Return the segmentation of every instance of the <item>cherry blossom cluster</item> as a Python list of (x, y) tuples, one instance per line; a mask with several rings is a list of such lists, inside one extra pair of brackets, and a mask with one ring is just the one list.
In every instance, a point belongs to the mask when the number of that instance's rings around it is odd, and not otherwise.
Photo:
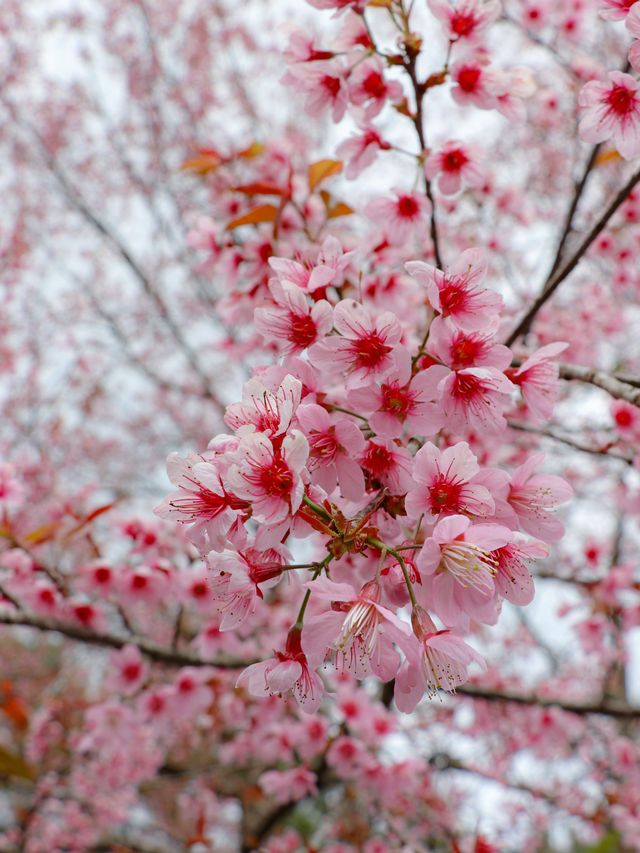
[[(445, 272), (420, 261), (407, 263), (407, 271), (422, 287), (427, 321), (423, 336), (407, 316), (378, 311), (343, 293), (345, 270), (354, 260), (333, 237), (326, 239), (317, 263), (309, 268), (283, 258), (272, 258), (271, 305), (255, 309), (259, 332), (284, 355), (281, 362), (259, 370), (245, 386), (242, 401), (228, 406), (224, 420), (234, 433), (216, 436), (202, 455), (170, 456), (168, 473), (176, 489), (157, 509), (158, 514), (190, 525), (188, 535), (211, 568), (211, 591), (223, 615), (221, 630), (239, 629), (285, 581), (300, 584), (300, 610), (283, 643), (272, 658), (251, 665), (237, 681), (254, 695), (292, 693), (305, 709), (316, 710), (325, 691), (317, 668), (327, 660), (361, 678), (371, 673), (385, 682), (395, 679), (396, 704), (410, 712), (424, 695), (454, 689), (466, 681), (468, 664), (482, 660), (461, 638), (472, 622), (496, 623), (503, 599), (527, 605), (534, 595), (527, 561), (547, 554), (545, 542), (557, 542), (564, 530), (552, 511), (571, 497), (571, 488), (560, 478), (541, 473), (541, 456), (534, 456), (513, 472), (480, 466), (468, 443), (455, 438), (469, 434), (501, 435), (518, 387), (535, 418), (549, 418), (557, 388), (557, 367), (552, 360), (565, 346), (549, 344), (512, 369), (512, 351), (495, 341), (501, 307), (501, 296), (483, 284), (487, 266), (479, 249), (466, 250)], [(317, 559), (300, 565), (294, 560), (306, 538)], [(291, 572), (305, 572), (301, 580), (291, 580)], [(400, 617), (409, 605), (410, 622)]]

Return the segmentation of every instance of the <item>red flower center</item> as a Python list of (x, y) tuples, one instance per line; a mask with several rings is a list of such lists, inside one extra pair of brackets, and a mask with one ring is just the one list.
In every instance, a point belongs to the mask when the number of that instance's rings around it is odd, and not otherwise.
[(380, 477), (389, 471), (393, 466), (393, 458), (391, 452), (385, 447), (375, 443), (370, 442), (362, 461), (363, 467), (375, 477)]
[(622, 427), (627, 427), (631, 425), (633, 420), (633, 417), (630, 411), (626, 409), (619, 409), (615, 414), (615, 420), (618, 425)]
[(437, 514), (443, 511), (454, 512), (458, 512), (461, 488), (461, 484), (446, 480), (444, 475), (440, 474), (436, 482), (429, 490), (432, 513)]
[(282, 497), (290, 493), (293, 486), (293, 477), (284, 459), (275, 457), (270, 467), (262, 469), (260, 481), (265, 492), (270, 495)]
[(442, 164), (443, 170), (446, 172), (458, 172), (468, 161), (468, 159), (464, 152), (460, 149), (456, 149), (449, 152), (443, 157)]
[(619, 115), (626, 115), (633, 111), (636, 100), (636, 96), (635, 92), (621, 85), (616, 85), (609, 92), (606, 99), (611, 110)]
[(451, 314), (462, 307), (466, 297), (466, 293), (459, 281), (449, 279), (445, 279), (444, 285), (440, 292), (440, 303), (443, 316)]
[(451, 345), (450, 354), (452, 364), (455, 368), (468, 367), (473, 365), (483, 349), (483, 341), (462, 335), (459, 335)]
[(353, 346), (354, 353), (357, 361), (357, 366), (370, 369), (377, 367), (391, 350), (384, 342), (378, 333), (374, 331), (354, 341)]
[(413, 219), (419, 212), (419, 205), (413, 197), (408, 195), (403, 195), (398, 198), (397, 209), (400, 216), (409, 219)]
[(382, 410), (390, 413), (398, 417), (407, 415), (411, 407), (412, 401), (411, 396), (406, 388), (401, 387), (397, 384), (391, 385), (382, 385)]
[(141, 672), (141, 667), (139, 663), (128, 663), (124, 668), (122, 672), (123, 677), (126, 681), (133, 682), (137, 680), (140, 676)]
[(288, 339), (298, 347), (305, 348), (315, 341), (317, 336), (317, 332), (315, 323), (310, 315), (296, 314), (290, 313), (290, 330)]
[(477, 87), (481, 74), (480, 68), (469, 66), (461, 69), (457, 77), (457, 83), (462, 90), (466, 92), (473, 92)]
[(386, 91), (386, 87), (384, 79), (380, 73), (375, 71), (368, 74), (362, 81), (362, 89), (370, 98), (377, 99), (384, 97)]
[(455, 13), (452, 18), (450, 24), (452, 32), (459, 37), (462, 37), (470, 35), (477, 23), (474, 15), (469, 13)]
[(331, 96), (334, 101), (337, 97), (341, 87), (340, 79), (329, 75), (325, 75), (320, 82), (322, 86)]

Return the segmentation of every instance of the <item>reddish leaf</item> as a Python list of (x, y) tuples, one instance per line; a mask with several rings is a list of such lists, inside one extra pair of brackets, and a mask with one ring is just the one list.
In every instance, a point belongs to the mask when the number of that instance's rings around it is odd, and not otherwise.
[(338, 202), (334, 207), (329, 210), (327, 215), (329, 219), (331, 219), (349, 215), (355, 212), (350, 206), (343, 202)]
[(251, 183), (240, 185), (233, 187), (233, 190), (248, 195), (271, 195), (284, 196), (288, 194), (287, 191), (272, 183), (256, 181)]
[(245, 214), (230, 221), (226, 226), (226, 230), (230, 230), (243, 225), (252, 224), (256, 224), (264, 222), (273, 222), (277, 218), (278, 212), (278, 208), (270, 204), (265, 204), (257, 207)]
[(308, 179), (309, 189), (313, 192), (318, 185), (327, 178), (340, 173), (343, 167), (341, 161), (329, 159), (324, 159), (310, 165), (308, 169)]
[(181, 169), (187, 171), (191, 171), (202, 176), (204, 176), (216, 170), (224, 161), (221, 155), (213, 149), (202, 148), (198, 150), (198, 155), (183, 162)]

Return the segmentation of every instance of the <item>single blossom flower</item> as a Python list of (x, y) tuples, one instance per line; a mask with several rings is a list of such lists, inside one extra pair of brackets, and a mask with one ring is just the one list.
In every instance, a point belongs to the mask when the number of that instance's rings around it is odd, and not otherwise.
[(624, 19), (638, 0), (599, 0), (599, 14), (603, 19), (615, 21)]
[(485, 486), (473, 484), (473, 479), (478, 473), (480, 469), (475, 456), (465, 441), (441, 451), (430, 442), (427, 442), (417, 453), (413, 461), (413, 475), (414, 485), (409, 491), (405, 499), (405, 508), (409, 517), (418, 519), (423, 515), (428, 524), (443, 515), (468, 515), (478, 517), (490, 515), (495, 507), (491, 494)]
[(538, 421), (545, 421), (550, 420), (559, 391), (559, 369), (557, 363), (553, 360), (568, 347), (567, 343), (559, 342), (546, 345), (531, 355), (517, 368), (505, 371), (511, 382), (519, 386), (528, 409), (534, 419)]
[(438, 188), (444, 195), (454, 195), (464, 188), (480, 188), (484, 182), (484, 177), (478, 165), (478, 155), (473, 147), (455, 140), (445, 143), (441, 149), (431, 153), (425, 162), (425, 175), (431, 181), (435, 180)]
[(242, 427), (250, 425), (260, 432), (273, 439), (285, 434), (289, 427), (301, 398), (302, 382), (290, 375), (286, 375), (275, 392), (268, 389), (259, 379), (253, 378), (246, 382), (243, 388), (243, 402), (228, 405), (225, 414), (225, 421), (229, 427), (237, 431)]
[(371, 120), (382, 110), (386, 103), (393, 103), (401, 100), (403, 96), (403, 85), (397, 81), (387, 79), (384, 74), (385, 66), (379, 56), (374, 56), (357, 64), (349, 77), (349, 97), (351, 102), (357, 106), (364, 106), (364, 120)]
[(449, 0), (428, 0), (429, 8), (444, 26), (446, 35), (451, 42), (460, 40), (473, 41), (492, 23), (499, 18), (501, 10), (500, 0), (458, 0), (458, 2), (449, 2)]
[(453, 84), (451, 95), (456, 102), (462, 106), (472, 105), (480, 109), (494, 109), (497, 105), (497, 97), (505, 92), (503, 79), (497, 71), (490, 67), (490, 61), (488, 55), (484, 52), (477, 53), (453, 64), (450, 73)]
[(508, 347), (495, 343), (494, 338), (497, 323), (491, 323), (486, 330), (471, 332), (458, 328), (451, 318), (436, 317), (431, 324), (426, 348), (428, 353), (454, 371), (472, 367), (487, 367), (506, 372), (512, 360), (512, 352)]
[(392, 145), (383, 139), (377, 131), (371, 127), (365, 127), (360, 134), (354, 135), (343, 141), (338, 147), (336, 153), (346, 163), (344, 173), (347, 179), (352, 180), (359, 176), (364, 170), (374, 163), (380, 150), (389, 150)]
[(269, 258), (269, 264), (282, 285), (294, 285), (308, 294), (313, 295), (331, 285), (339, 286), (355, 255), (354, 251), (344, 252), (341, 244), (335, 237), (330, 235), (324, 240), (316, 258), (314, 262), (302, 263), (285, 258), (273, 256)]
[(360, 464), (367, 472), (373, 482), (387, 488), (391, 494), (398, 495), (404, 494), (411, 485), (411, 473), (412, 459), (410, 454), (405, 448), (397, 446), (393, 441), (373, 438), (368, 440), (364, 451), (358, 460)]
[(512, 474), (508, 502), (516, 514), (522, 530), (549, 543), (558, 541), (564, 533), (564, 525), (551, 514), (559, 505), (569, 500), (573, 494), (571, 486), (559, 476), (534, 473), (542, 464), (545, 455), (540, 453), (532, 456)]
[(580, 137), (589, 143), (598, 143), (610, 139), (624, 159), (632, 159), (640, 155), (640, 103), (639, 84), (631, 75), (617, 71), (609, 71), (608, 82), (588, 81), (579, 93), (579, 104), (584, 110), (579, 127)]
[(299, 353), (303, 351), (330, 331), (332, 327), (332, 308), (326, 300), (320, 300), (312, 304), (308, 301), (304, 292), (297, 286), (288, 282), (281, 283), (278, 279), (272, 279), (269, 285), (269, 289), (275, 303), (273, 306), (257, 308), (254, 313), (256, 330), (269, 342), (274, 340), (279, 343), (281, 351), (285, 354)]
[(370, 201), (366, 207), (365, 212), (369, 218), (380, 224), (388, 241), (395, 245), (401, 245), (412, 233), (416, 233), (419, 228), (425, 228), (426, 218), (430, 212), (431, 204), (425, 196), (417, 193), (394, 189), (392, 197), (387, 196)]
[(413, 711), (426, 692), (429, 697), (435, 696), (440, 689), (451, 692), (468, 680), (468, 668), (471, 663), (477, 663), (482, 669), (486, 669), (486, 665), (482, 657), (460, 637), (449, 630), (438, 630), (426, 610), (419, 606), (412, 610), (412, 625), (415, 641), (403, 645), (406, 657), (395, 680), (394, 696), (397, 707), (403, 714)]

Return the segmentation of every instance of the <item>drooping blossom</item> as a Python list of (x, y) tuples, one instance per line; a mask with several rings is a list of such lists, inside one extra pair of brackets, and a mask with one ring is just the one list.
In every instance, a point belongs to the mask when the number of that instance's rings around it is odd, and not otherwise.
[(351, 390), (348, 395), (348, 403), (359, 412), (368, 416), (369, 425), (380, 436), (386, 438), (399, 438), (405, 429), (412, 435), (434, 435), (443, 425), (442, 409), (433, 402), (437, 395), (437, 382), (434, 382), (433, 372), (428, 369), (412, 376), (411, 359), (407, 350), (399, 349), (395, 354), (395, 366), (379, 384), (372, 384)]
[(339, 145), (336, 151), (338, 157), (346, 161), (344, 173), (347, 179), (353, 180), (375, 161), (380, 151), (390, 149), (390, 143), (383, 139), (379, 133), (371, 127), (365, 127), (360, 134), (350, 136)]
[(468, 680), (468, 668), (471, 663), (476, 663), (483, 669), (487, 668), (483, 658), (460, 637), (449, 630), (438, 630), (427, 612), (419, 606), (413, 609), (411, 622), (416, 642), (403, 645), (406, 657), (396, 677), (394, 692), (394, 699), (399, 710), (405, 713), (411, 713), (425, 694), (431, 698), (441, 689), (452, 693)]
[(484, 486), (471, 482), (480, 469), (476, 458), (465, 441), (441, 451), (429, 441), (417, 452), (413, 462), (413, 475), (414, 485), (405, 496), (405, 506), (408, 516), (416, 519), (423, 516), (428, 523), (443, 515), (456, 515), (463, 514), (478, 517), (490, 515), (494, 509), (494, 501), (488, 489)]
[(309, 458), (307, 466), (312, 482), (318, 485), (331, 495), (338, 484), (345, 499), (357, 501), (363, 497), (365, 487), (364, 476), (360, 467), (355, 460), (364, 449), (365, 440), (361, 430), (351, 418), (336, 415), (332, 416), (322, 407), (316, 404), (301, 404), (297, 411), (298, 422), (307, 439), (309, 446)]
[(390, 610), (381, 603), (382, 590), (378, 581), (369, 581), (358, 591), (350, 583), (337, 583), (326, 578), (321, 578), (309, 584), (314, 599), (330, 603), (330, 608), (308, 619), (303, 630), (303, 646), (310, 659), (319, 662), (324, 659), (328, 649), (332, 649), (337, 669), (347, 670), (360, 679), (372, 672), (384, 682), (394, 678), (401, 660), (392, 644), (407, 633), (407, 626)]
[(236, 687), (246, 688), (250, 694), (255, 696), (292, 694), (304, 713), (314, 713), (320, 705), (324, 692), (324, 686), (320, 678), (310, 665), (301, 645), (301, 630), (295, 626), (288, 633), (284, 650), (275, 652), (275, 657), (251, 665), (244, 670), (237, 680)]
[(564, 533), (564, 525), (551, 513), (557, 506), (569, 500), (573, 494), (571, 486), (559, 476), (535, 473), (542, 463), (545, 454), (539, 453), (533, 455), (513, 472), (509, 491), (508, 502), (516, 514), (522, 531), (550, 543), (558, 541)]
[(515, 534), (511, 542), (493, 551), (492, 555), (495, 560), (495, 572), (494, 581), (497, 593), (515, 605), (525, 606), (532, 601), (535, 593), (533, 579), (525, 561), (532, 559), (538, 559), (546, 557), (549, 549), (542, 543), (535, 540), (527, 540), (519, 534)]
[(352, 299), (344, 299), (334, 308), (334, 326), (340, 335), (328, 336), (311, 347), (309, 351), (309, 358), (316, 367), (331, 371), (342, 370), (346, 375), (347, 387), (351, 388), (366, 384), (373, 380), (379, 380), (391, 370), (395, 364), (392, 353), (400, 341), (402, 330), (397, 317), (390, 312), (383, 312), (377, 315), (369, 309)]
[(505, 527), (494, 524), (473, 524), (467, 516), (454, 515), (439, 520), (430, 536), (425, 542), (416, 560), (423, 582), (421, 593), (433, 611), (449, 626), (468, 627), (469, 617), (490, 624), (496, 623), (498, 612), (498, 604), (495, 585), (496, 559), (492, 552), (503, 547), (512, 539), (512, 532)]
[(454, 195), (465, 187), (477, 188), (483, 185), (484, 177), (479, 167), (477, 154), (474, 148), (456, 140), (452, 140), (446, 143), (438, 150), (431, 153), (425, 162), (425, 175), (431, 181), (435, 180), (438, 188), (444, 195)]
[(519, 367), (505, 372), (512, 383), (519, 386), (528, 409), (534, 419), (541, 421), (547, 421), (551, 416), (559, 391), (559, 369), (557, 363), (553, 360), (568, 347), (567, 343), (559, 342), (546, 345), (538, 350), (526, 359)]
[(444, 317), (449, 317), (457, 326), (466, 331), (476, 331), (490, 325), (501, 309), (502, 300), (499, 294), (480, 286), (486, 274), (487, 264), (484, 254), (480, 249), (468, 249), (461, 253), (454, 263), (442, 271), (422, 261), (410, 261), (405, 266), (408, 272), (421, 284), (426, 288), (428, 299), (433, 308)]
[(337, 60), (292, 65), (285, 76), (285, 81), (289, 81), (306, 95), (305, 110), (311, 117), (318, 118), (330, 109), (333, 122), (338, 122), (344, 117), (348, 104), (348, 94), (347, 69), (336, 61)]
[(640, 155), (640, 103), (639, 84), (631, 75), (617, 71), (609, 71), (607, 82), (592, 80), (585, 84), (579, 94), (579, 104), (584, 110), (579, 127), (580, 137), (589, 143), (597, 143), (611, 139), (616, 148), (625, 159), (632, 159)]

